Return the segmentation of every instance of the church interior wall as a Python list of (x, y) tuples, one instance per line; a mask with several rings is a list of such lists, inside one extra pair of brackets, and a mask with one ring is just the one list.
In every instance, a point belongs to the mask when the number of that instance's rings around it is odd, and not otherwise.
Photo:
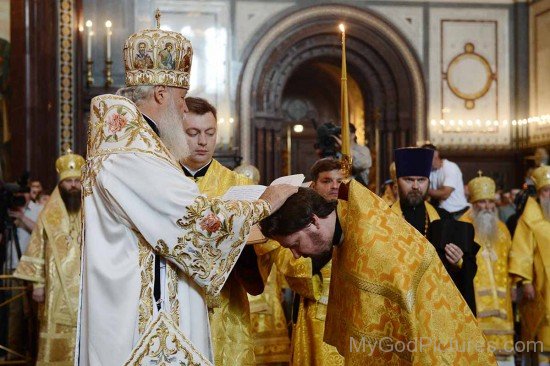
[[(529, 50), (529, 39), (533, 40), (533, 30), (529, 33), (529, 24), (533, 23), (535, 8), (540, 9), (538, 32), (544, 32), (547, 22), (544, 10), (549, 1), (544, 0), (531, 4), (509, 0), (475, 1), (455, 1), (377, 0), (373, 1), (345, 1), (337, 3), (369, 10), (388, 23), (402, 35), (421, 67), (426, 93), (425, 133), (418, 136), (412, 136), (412, 143), (428, 139), (440, 145), (449, 155), (458, 159), (483, 155), (485, 150), (497, 148), (508, 151), (521, 146), (512, 146), (511, 120), (535, 113), (534, 101), (546, 98), (546, 83), (540, 82), (537, 90), (533, 89), (533, 72), (528, 79), (529, 62), (538, 61), (538, 77), (542, 82), (548, 78), (545, 53), (548, 48), (543, 37), (539, 37), (539, 51)], [(220, 137), (219, 152), (238, 155), (251, 140), (239, 139), (239, 133), (250, 121), (239, 120), (239, 86), (244, 66), (257, 43), (277, 22), (298, 11), (333, 2), (301, 0), (292, 1), (230, 0), (197, 1), (179, 0), (122, 0), (118, 1), (100, 0), (72, 1), (82, 14), (77, 23), (80, 29), (78, 54), (81, 74), (85, 72), (85, 55), (87, 44), (87, 30), (83, 23), (88, 19), (93, 21), (92, 53), (94, 86), (79, 94), (80, 110), (76, 112), (73, 124), (81, 124), (73, 132), (84, 135), (86, 119), (86, 102), (92, 95), (106, 91), (113, 92), (124, 83), (122, 48), (123, 41), (131, 33), (146, 26), (153, 26), (153, 12), (158, 7), (163, 13), (163, 27), (183, 32), (192, 41), (195, 50), (190, 95), (205, 97), (218, 106), (220, 121)], [(112, 68), (113, 84), (105, 89), (105, 20), (112, 20)], [(75, 144), (81, 148), (85, 141), (85, 136), (75, 136)], [(335, 24), (335, 37), (339, 37)]]

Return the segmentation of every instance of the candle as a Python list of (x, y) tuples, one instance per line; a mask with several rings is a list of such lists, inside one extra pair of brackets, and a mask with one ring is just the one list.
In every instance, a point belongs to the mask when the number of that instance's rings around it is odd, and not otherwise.
[(85, 25), (86, 25), (88, 31), (87, 32), (87, 60), (90, 61), (92, 60), (92, 38), (93, 34), (92, 27), (93, 24), (91, 20), (87, 20)]
[(106, 58), (109, 62), (111, 59), (111, 41), (112, 31), (111, 33), (112, 22), (109, 20), (107, 20), (105, 24), (107, 32), (106, 31), (107, 35), (106, 54)]
[(339, 28), (342, 34), (342, 55), (341, 88), (341, 128), (342, 148), (341, 153), (351, 159), (350, 140), (349, 115), (348, 97), (347, 88), (347, 73), (346, 56), (345, 33), (345, 28), (344, 24), (340, 24)]

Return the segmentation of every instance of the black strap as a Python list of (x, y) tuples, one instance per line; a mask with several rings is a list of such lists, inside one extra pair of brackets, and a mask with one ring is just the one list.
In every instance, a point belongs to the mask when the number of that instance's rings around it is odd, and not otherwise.
[(157, 253), (155, 256), (155, 265), (154, 286), (154, 297), (157, 305), (157, 309), (160, 310), (160, 306), (161, 306), (160, 302), (161, 294), (160, 273), (160, 257)]

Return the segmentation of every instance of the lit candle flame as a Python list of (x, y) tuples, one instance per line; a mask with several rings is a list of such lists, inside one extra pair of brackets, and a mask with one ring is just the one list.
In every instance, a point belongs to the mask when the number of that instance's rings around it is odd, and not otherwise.
[(339, 26), (340, 31), (343, 33), (345, 32), (345, 26), (342, 22)]

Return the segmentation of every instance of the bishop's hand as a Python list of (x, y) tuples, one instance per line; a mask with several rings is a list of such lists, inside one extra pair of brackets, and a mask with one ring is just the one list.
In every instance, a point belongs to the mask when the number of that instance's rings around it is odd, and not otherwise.
[(279, 209), (290, 196), (298, 192), (298, 187), (286, 184), (279, 184), (281, 185), (268, 186), (260, 198), (266, 201), (270, 204), (272, 210), (271, 213), (273, 213)]

